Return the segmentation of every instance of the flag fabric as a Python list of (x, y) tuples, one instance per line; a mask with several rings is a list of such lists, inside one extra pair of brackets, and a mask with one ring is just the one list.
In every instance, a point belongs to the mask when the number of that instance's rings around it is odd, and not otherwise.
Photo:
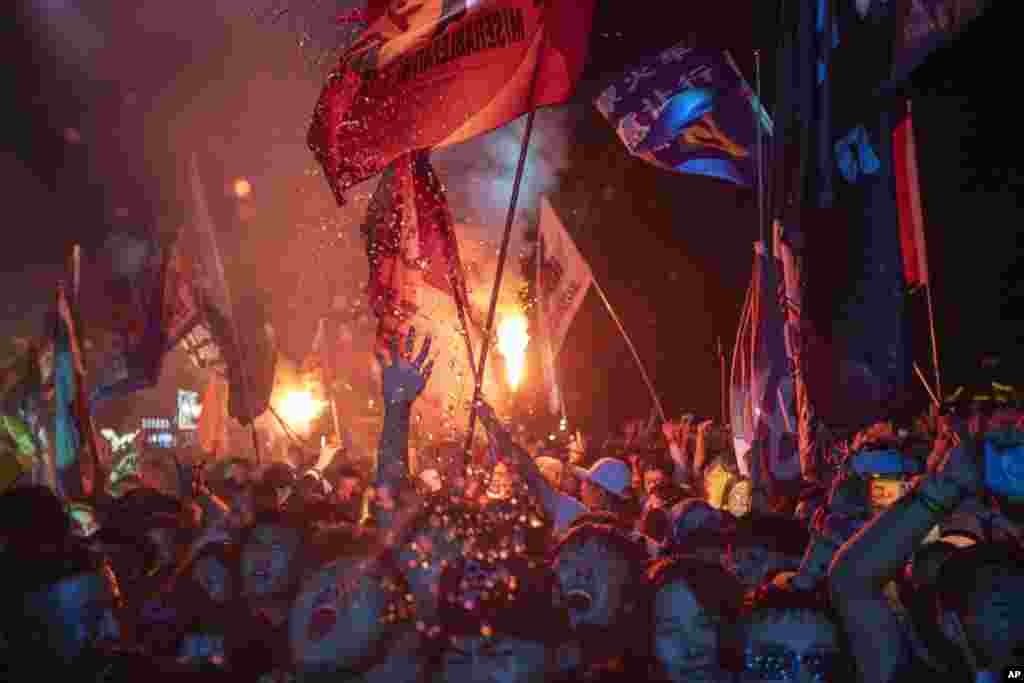
[(544, 249), (544, 241), (538, 238), (535, 274), (535, 287), (537, 307), (537, 319), (540, 330), (541, 358), (543, 375), (545, 383), (548, 388), (549, 409), (552, 414), (564, 415), (563, 402), (557, 374), (557, 368), (551, 342), (550, 334), (547, 328), (547, 322), (544, 310), (544, 299), (541, 294), (543, 290), (542, 286), (545, 260)]
[(370, 266), (369, 301), (380, 323), (379, 342), (386, 347), (389, 337), (419, 312), (420, 289), (427, 285), (450, 296), (468, 308), (468, 293), (451, 214), (442, 185), (431, 167), (427, 152), (415, 152), (398, 158), (389, 166), (371, 202), (363, 228)]
[(99, 441), (89, 410), (85, 389), (85, 363), (75, 322), (76, 317), (63, 285), (59, 285), (57, 292), (57, 316), (54, 334), (54, 376), (56, 409), (55, 442), (56, 464), (61, 491), (67, 499), (91, 497), (98, 486), (100, 449)]
[(629, 152), (657, 166), (675, 172), (708, 176), (747, 186), (756, 184), (758, 152), (756, 119), (769, 136), (773, 123), (728, 53), (719, 49), (696, 49), (680, 44), (668, 49), (628, 70), (609, 85), (595, 101), (595, 106), (615, 129)]
[[(899, 11), (891, 78), (897, 82), (903, 82), (937, 49), (952, 42), (972, 21), (995, 4), (992, 0), (905, 0), (894, 5)], [(862, 14), (890, 11), (885, 3), (874, 3), (867, 6)]]
[(778, 297), (777, 264), (770, 263), (762, 243), (755, 244), (755, 258), (751, 283), (746, 300), (734, 352), (731, 383), (733, 436), (738, 465), (743, 475), (752, 478), (770, 474), (774, 481), (793, 479), (800, 474), (795, 449), (787, 447), (796, 429), (790, 365), (786, 354), (783, 317)]
[(569, 329), (593, 281), (592, 271), (546, 197), (542, 201), (538, 231), (544, 257), (541, 275), (541, 289), (539, 293), (543, 323), (553, 358), (557, 358)]
[[(584, 65), (594, 0), (477, 0), (432, 0), (393, 9), (394, 3), (371, 2), (366, 17), (370, 24), (355, 45), (347, 50), (321, 92), (307, 139), (340, 205), (344, 203), (345, 190), (377, 174), (400, 156), (416, 150), (448, 146), (494, 130), (536, 107), (558, 104), (569, 98)], [(532, 101), (528, 95), (535, 70), (538, 76)]]
[(162, 246), (151, 240), (147, 264), (130, 285), (124, 299), (118, 303), (114, 349), (103, 365), (90, 399), (93, 405), (108, 399), (155, 386), (159, 379), (165, 356), (193, 329), (200, 319), (199, 303), (195, 293), (191, 263), (182, 252), (179, 241), (176, 237)]
[(230, 292), (211, 214), (207, 204), (197, 156), (193, 154), (190, 165), (190, 177), (194, 203), (193, 260), (196, 271), (194, 279), (203, 321), (225, 364), (230, 388), (228, 413), (242, 424), (247, 425), (267, 410), (273, 388), (277, 353), (274, 337), (265, 303), (257, 294), (251, 294), (234, 301)]
[(929, 278), (923, 216), (920, 194), (916, 149), (912, 118), (908, 103), (908, 111), (896, 127), (893, 134), (893, 163), (896, 180), (896, 189), (900, 234), (906, 282), (909, 287), (928, 286)]
[(214, 374), (210, 378), (202, 398), (202, 410), (200, 414), (198, 430), (198, 442), (202, 451), (214, 458), (225, 454), (228, 445), (227, 426), (227, 419), (228, 389), (224, 379)]

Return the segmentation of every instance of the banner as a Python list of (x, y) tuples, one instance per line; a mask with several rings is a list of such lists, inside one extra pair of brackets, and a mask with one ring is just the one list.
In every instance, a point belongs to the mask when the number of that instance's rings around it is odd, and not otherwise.
[(900, 26), (895, 47), (892, 74), (895, 80), (904, 80), (937, 49), (949, 43), (975, 19), (994, 4), (991, 0), (905, 0), (894, 5), (901, 9)]
[[(432, 0), (427, 2), (391, 3), (372, 3), (368, 13), (370, 24), (357, 43), (347, 50), (319, 96), (307, 142), (317, 158), (340, 205), (346, 189), (379, 173), (396, 158), (411, 151), (448, 146), (494, 130), (534, 108), (561, 103), (570, 96), (584, 64), (594, 0), (481, 0), (477, 2)], [(539, 70), (533, 100), (528, 102), (530, 85), (539, 61)]]
[(204, 322), (226, 366), (230, 389), (229, 414), (243, 425), (247, 425), (267, 410), (273, 388), (277, 351), (265, 304), (257, 294), (247, 295), (236, 302), (232, 300), (216, 236), (214, 224), (206, 201), (197, 158), (193, 153), (190, 165), (190, 175), (194, 204), (193, 261), (196, 265), (195, 279), (204, 317)]
[(542, 201), (538, 231), (544, 257), (541, 275), (540, 305), (544, 320), (543, 324), (549, 340), (552, 356), (557, 358), (570, 326), (594, 280), (590, 267), (579, 251), (546, 197)]
[(59, 285), (57, 292), (57, 318), (54, 333), (54, 374), (56, 413), (55, 436), (55, 460), (63, 496), (70, 499), (91, 497), (98, 483), (100, 448), (96, 432), (88, 408), (85, 392), (85, 364), (75, 323), (75, 316), (63, 285)]
[(201, 316), (195, 291), (191, 263), (182, 252), (176, 235), (169, 244), (160, 246), (151, 240), (147, 265), (129, 286), (117, 306), (114, 349), (104, 362), (90, 400), (93, 404), (154, 386), (158, 382), (166, 353), (173, 349), (195, 327)]
[(628, 70), (609, 85), (595, 101), (595, 106), (615, 129), (630, 153), (666, 170), (714, 177), (745, 186), (755, 186), (757, 171), (757, 120), (765, 131), (765, 150), (773, 123), (727, 52), (719, 49), (693, 49), (680, 44), (668, 49)]
[[(791, 370), (787, 356), (783, 318), (778, 297), (777, 264), (769, 263), (763, 244), (759, 242), (755, 244), (755, 257), (751, 283), (744, 308), (733, 357), (732, 381), (732, 423), (737, 462), (743, 475), (757, 480), (761, 473), (769, 473), (774, 481), (786, 481), (798, 478), (800, 474), (798, 454), (792, 437), (797, 429)], [(756, 454), (758, 462), (751, 461), (751, 454)]]

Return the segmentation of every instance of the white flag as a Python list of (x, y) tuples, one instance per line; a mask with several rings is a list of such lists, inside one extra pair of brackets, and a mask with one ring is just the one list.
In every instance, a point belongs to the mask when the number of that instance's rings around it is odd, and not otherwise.
[(540, 238), (543, 242), (544, 263), (542, 264), (540, 302), (544, 326), (548, 334), (553, 357), (557, 357), (570, 325), (581, 305), (593, 280), (592, 272), (546, 198), (542, 202), (539, 227)]

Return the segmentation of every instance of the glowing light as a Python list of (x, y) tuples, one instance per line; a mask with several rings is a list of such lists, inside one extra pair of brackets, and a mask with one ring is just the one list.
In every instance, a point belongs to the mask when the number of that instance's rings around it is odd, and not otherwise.
[(530, 338), (527, 332), (527, 321), (525, 317), (519, 314), (504, 317), (498, 328), (498, 349), (506, 361), (508, 385), (514, 390), (519, 386), (525, 373), (525, 353)]
[(233, 191), (238, 198), (246, 198), (252, 193), (252, 187), (249, 181), (243, 178), (235, 179), (233, 186)]
[(326, 406), (326, 402), (315, 399), (312, 393), (308, 391), (292, 391), (285, 394), (276, 407), (282, 418), (291, 428), (307, 431), (313, 421), (322, 413)]

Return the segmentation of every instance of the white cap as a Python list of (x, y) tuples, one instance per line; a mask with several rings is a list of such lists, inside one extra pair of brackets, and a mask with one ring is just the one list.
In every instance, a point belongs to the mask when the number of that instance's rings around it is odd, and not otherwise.
[(620, 498), (626, 498), (631, 483), (632, 475), (629, 466), (621, 460), (609, 457), (605, 457), (593, 464), (588, 470), (577, 466), (573, 467), (574, 472), (578, 478), (592, 483)]
[(557, 484), (561, 476), (563, 469), (563, 463), (558, 459), (546, 456), (540, 456), (534, 460), (546, 480), (553, 485)]

